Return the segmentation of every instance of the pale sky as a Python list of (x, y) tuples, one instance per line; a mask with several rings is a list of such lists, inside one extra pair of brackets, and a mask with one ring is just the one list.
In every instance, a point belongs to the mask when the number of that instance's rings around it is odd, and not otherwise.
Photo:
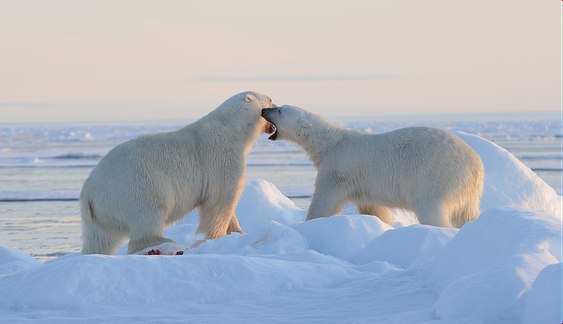
[(543, 111), (560, 111), (561, 2), (545, 0), (481, 0), (463, 1), (441, 0), (417, 1), (412, 0), (282, 1), (253, 0), (221, 1), (188, 0), (160, 1), (0, 0), (0, 122), (186, 120), (201, 117), (232, 95), (242, 91), (253, 90), (269, 95), (275, 103), (296, 105), (326, 116), (366, 116)]

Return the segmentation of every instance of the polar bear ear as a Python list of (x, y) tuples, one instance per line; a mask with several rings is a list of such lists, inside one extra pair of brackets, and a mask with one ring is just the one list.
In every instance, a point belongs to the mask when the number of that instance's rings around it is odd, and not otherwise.
[(246, 94), (245, 98), (245, 102), (252, 102), (256, 100), (256, 97), (254, 95), (250, 94)]
[(300, 119), (299, 121), (299, 125), (304, 128), (308, 128), (312, 127), (312, 123), (309, 121), (305, 119)]

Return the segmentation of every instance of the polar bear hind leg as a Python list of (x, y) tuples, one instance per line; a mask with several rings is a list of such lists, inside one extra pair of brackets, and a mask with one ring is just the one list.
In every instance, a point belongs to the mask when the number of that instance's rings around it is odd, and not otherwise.
[(417, 217), (421, 224), (444, 227), (451, 227), (450, 215), (451, 211), (450, 210), (445, 203), (439, 201), (429, 200), (421, 201), (413, 205), (413, 209)]
[(82, 235), (83, 241), (82, 254), (113, 254), (121, 243), (126, 239), (128, 232), (120, 226), (106, 226), (102, 225), (94, 211), (93, 202), (85, 195), (80, 198), (80, 204), (82, 223)]
[(83, 231), (82, 235), (83, 239), (83, 243), (82, 254), (114, 254), (117, 249), (125, 240), (127, 233), (107, 228), (103, 228), (93, 222), (88, 226), (83, 226)]
[(475, 199), (471, 200), (468, 200), (463, 203), (453, 210), (451, 216), (451, 224), (457, 228), (461, 228), (464, 224), (471, 221), (475, 219), (479, 216), (480, 212), (480, 203), (479, 199)]
[(360, 214), (370, 215), (374, 215), (376, 216), (382, 221), (390, 225), (392, 224), (392, 219), (393, 221), (392, 214), (390, 208), (387, 207), (382, 205), (370, 204), (357, 204), (357, 207)]

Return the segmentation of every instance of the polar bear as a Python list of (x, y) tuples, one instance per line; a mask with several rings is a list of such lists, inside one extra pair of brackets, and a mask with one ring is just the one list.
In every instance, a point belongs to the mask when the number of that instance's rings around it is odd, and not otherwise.
[(375, 215), (388, 224), (393, 223), (390, 208), (400, 208), (413, 211), (422, 224), (446, 227), (453, 226), (458, 227), (478, 217), (480, 200), (483, 191), (484, 169), (480, 156), (459, 138), (443, 130), (425, 127), (410, 127), (376, 135), (354, 130), (344, 129), (300, 108), (291, 106), (276, 107), (262, 110), (262, 116), (275, 126), (275, 132), (268, 138), (272, 140), (283, 139), (298, 143), (308, 154), (318, 171), (315, 183), (315, 190), (306, 220), (338, 214), (344, 204), (350, 201), (356, 204), (360, 213)]
[(83, 235), (82, 254), (113, 254), (118, 246), (129, 236), (129, 254), (149, 247), (173, 241), (163, 238), (163, 231), (169, 225), (181, 219), (194, 208), (198, 207), (200, 220), (198, 231), (205, 234), (207, 239), (214, 239), (233, 232), (242, 232), (235, 214), (235, 209), (244, 186), (246, 156), (254, 142), (261, 133), (273, 131), (271, 124), (261, 117), (261, 108), (275, 107), (269, 97), (255, 92), (243, 92), (230, 98), (203, 118), (176, 131), (146, 135), (123, 143), (112, 149), (95, 167), (83, 185), (80, 196), (80, 201)]

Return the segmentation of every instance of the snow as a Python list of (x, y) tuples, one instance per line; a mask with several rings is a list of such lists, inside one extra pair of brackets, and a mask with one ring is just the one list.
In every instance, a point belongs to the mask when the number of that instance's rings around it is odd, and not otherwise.
[(40, 265), (40, 262), (36, 260), (32, 257), (24, 254), (20, 252), (7, 247), (0, 247), (0, 277), (12, 273), (16, 273), (20, 271), (26, 270)]
[(562, 288), (561, 282), (562, 278), (562, 263), (558, 263), (544, 268), (540, 273), (536, 279), (531, 290), (526, 298), (527, 300), (522, 319), (522, 324), (553, 323), (557, 323), (561, 322)]
[[(397, 219), (392, 227), (371, 216), (348, 214), (304, 222), (306, 211), (298, 208), (271, 183), (257, 179), (249, 179), (236, 213), (246, 234), (232, 234), (216, 240), (206, 241), (178, 256), (125, 255), (125, 245), (116, 256), (70, 254), (44, 263), (6, 247), (0, 248), (0, 317), (7, 322), (121, 322), (169, 322), (370, 323), (561, 323), (561, 199), (553, 190), (507, 151), (477, 136), (457, 133), (482, 156), (486, 172), (486, 184), (481, 217), (458, 230), (421, 225), (401, 212), (394, 212)], [(197, 214), (193, 213), (165, 233), (178, 244), (163, 249), (187, 248), (202, 238), (196, 234)]]
[(441, 293), (436, 303), (437, 315), (441, 318), (456, 318), (466, 316), (474, 316), (488, 323), (499, 321), (503, 319), (513, 323), (518, 320), (510, 317), (509, 308), (515, 305), (522, 294), (528, 291), (540, 271), (547, 265), (560, 262), (560, 246), (561, 234), (560, 223), (552, 217), (542, 212), (533, 212), (529, 210), (506, 208), (495, 208), (484, 212), (477, 220), (463, 227), (429, 269), (429, 275)]
[(462, 132), (455, 132), (456, 135), (460, 137), (476, 151), (480, 156), (482, 160), (486, 171), (485, 176), (485, 188), (481, 203), (481, 210), (484, 210), (495, 207), (521, 207), (536, 210), (545, 210), (554, 215), (561, 215), (561, 207), (560, 198), (552, 187), (551, 187), (540, 178), (535, 175), (533, 171), (516, 158), (516, 157), (503, 148), (487, 140), (480, 137)]
[(388, 262), (403, 268), (425, 268), (440, 254), (458, 230), (453, 228), (443, 228), (417, 224), (409, 226), (403, 227), (388, 231), (373, 241), (354, 258), (354, 263), (363, 264), (379, 260)]
[(325, 255), (330, 255), (350, 262), (354, 257), (364, 249), (366, 245), (386, 231), (392, 228), (375, 217), (363, 215), (346, 215), (338, 217), (320, 218), (298, 224), (294, 228), (306, 238), (309, 245), (309, 248)]

